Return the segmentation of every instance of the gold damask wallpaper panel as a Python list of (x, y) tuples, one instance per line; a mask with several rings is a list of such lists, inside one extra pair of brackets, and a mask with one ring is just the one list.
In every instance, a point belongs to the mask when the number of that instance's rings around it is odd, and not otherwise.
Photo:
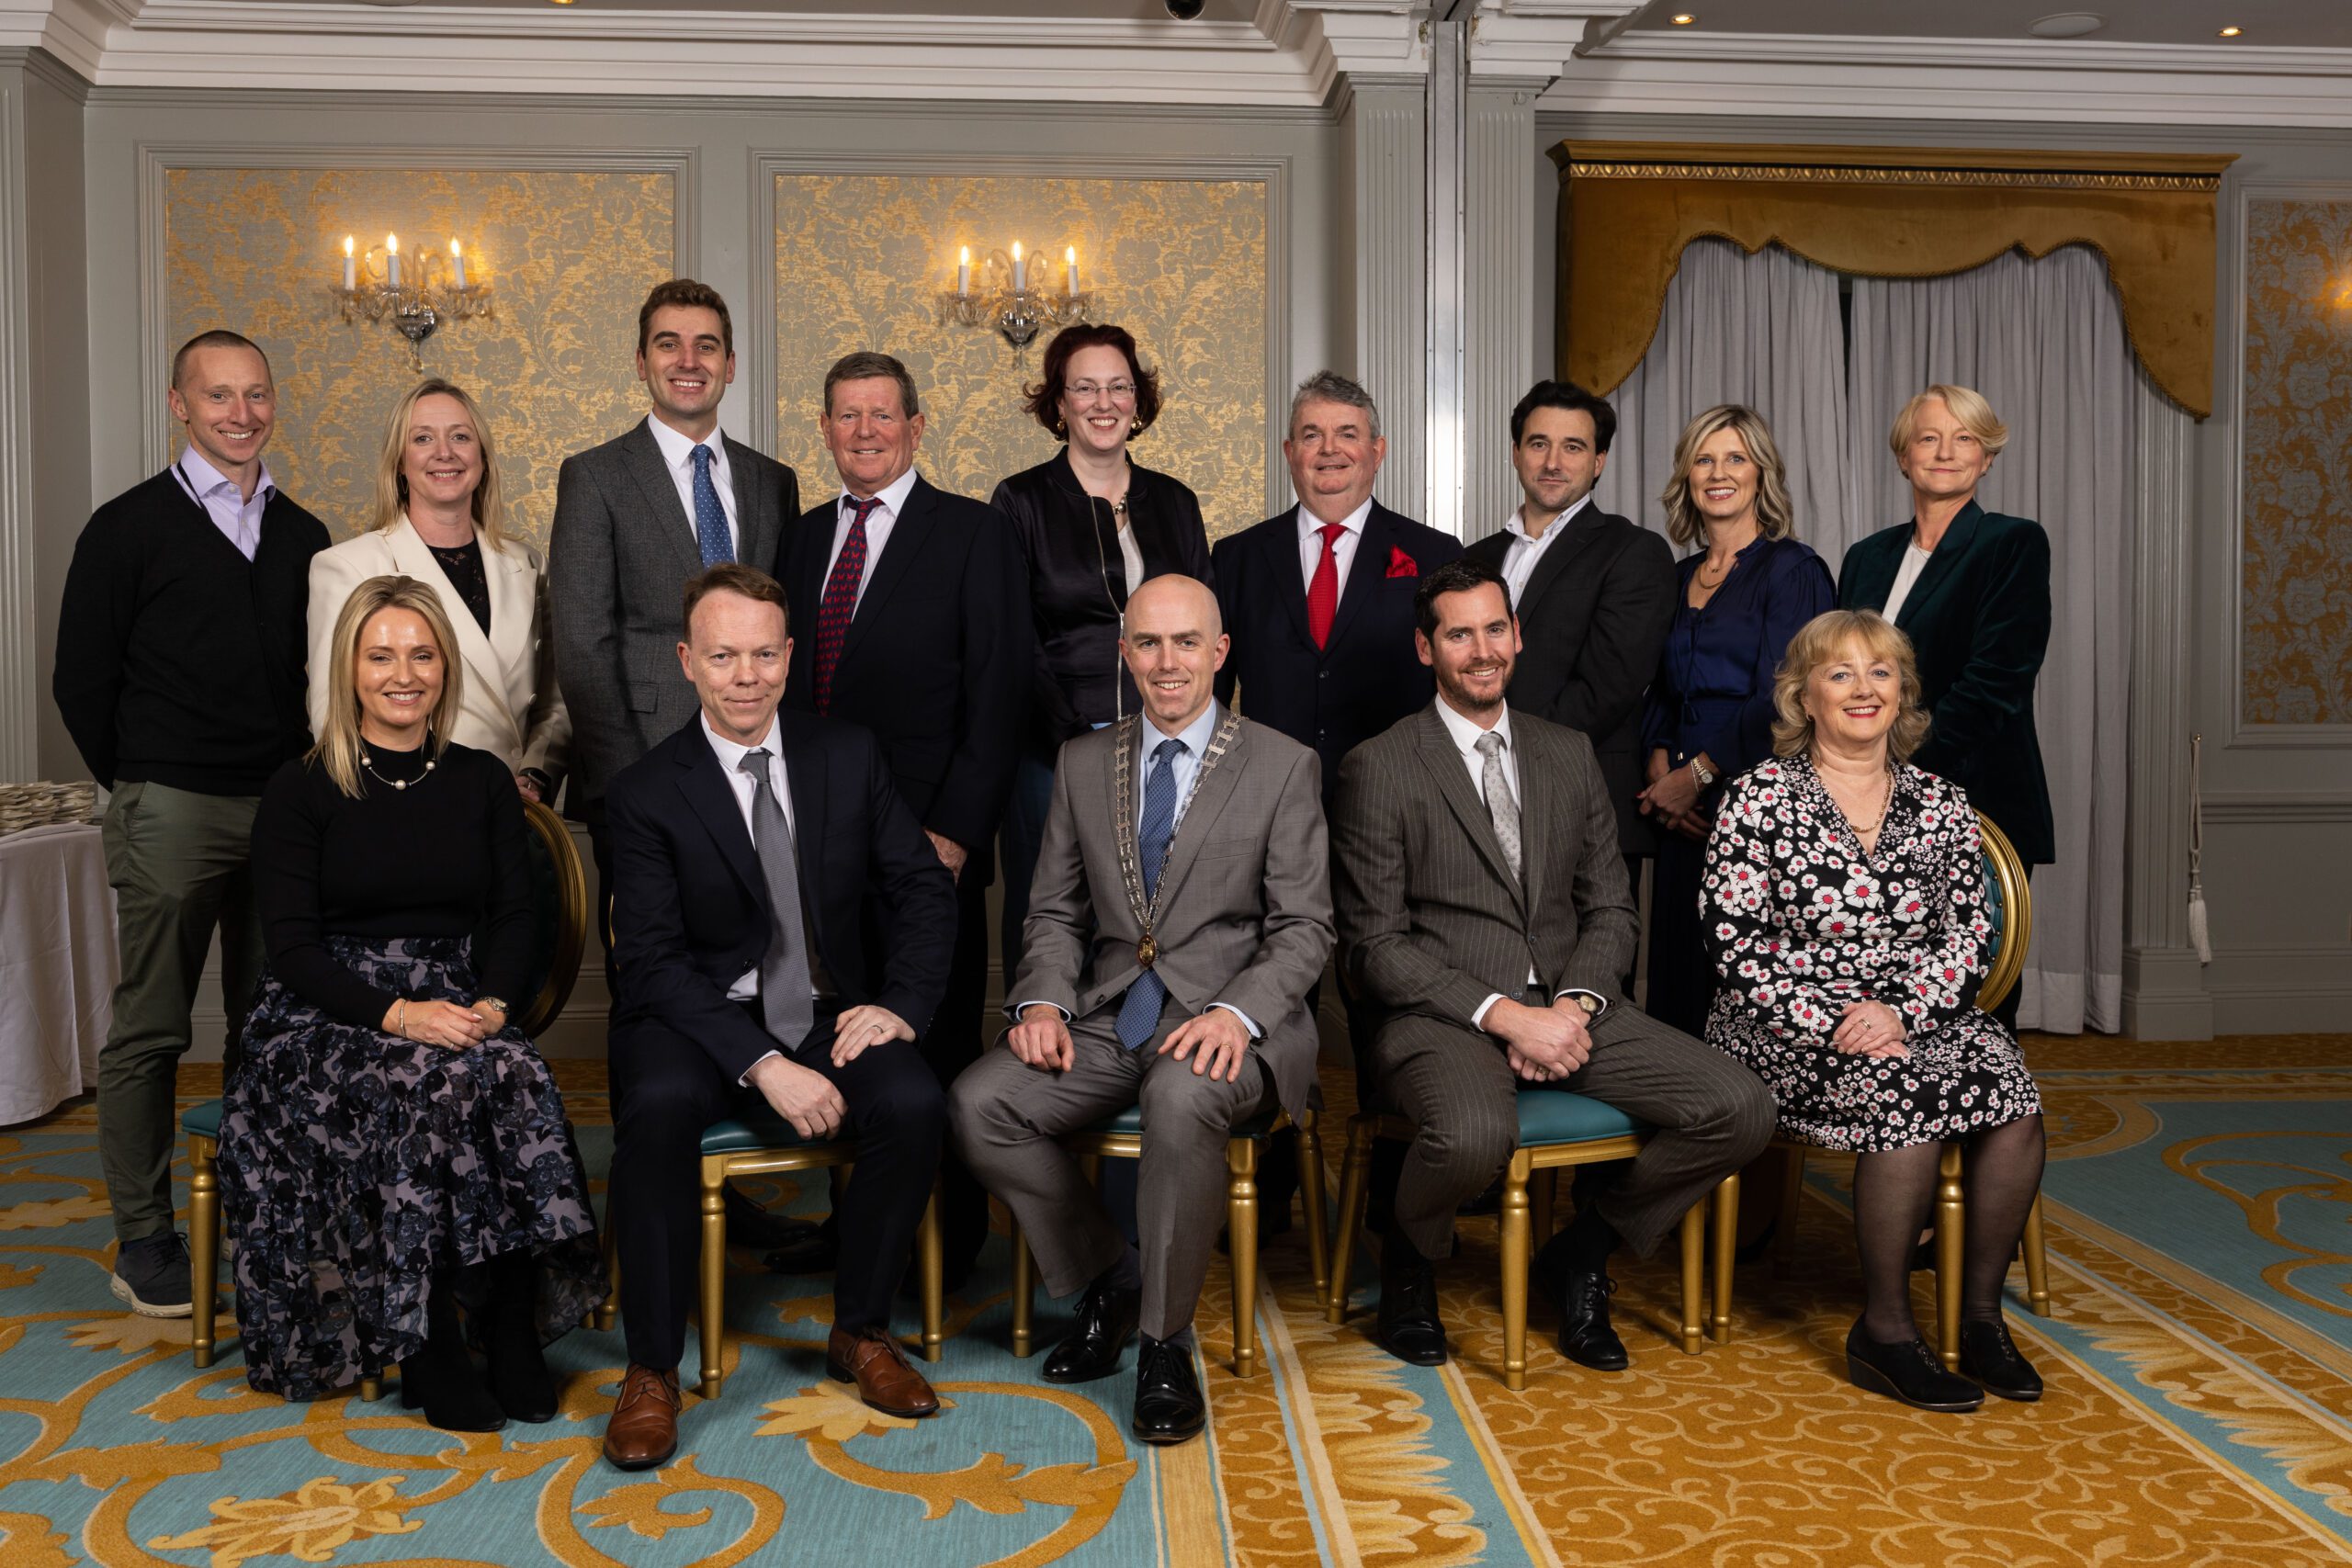
[(279, 485), (344, 536), (366, 525), (384, 420), (421, 373), (411, 367), (407, 342), (386, 322), (344, 322), (329, 289), (340, 279), (343, 235), (355, 234), (362, 250), (398, 232), (405, 258), (462, 240), (471, 282), (486, 278), (494, 292), (492, 317), (445, 322), (422, 346), (423, 375), (443, 375), (480, 400), (492, 426), (513, 530), (545, 547), (561, 458), (619, 433), (644, 407), (633, 371), (637, 311), (648, 288), (673, 273), (675, 191), (667, 172), (170, 169), (165, 188), (166, 340), (173, 344), (218, 325), (251, 335), (270, 356), (279, 392), (279, 416), (266, 458)]
[(2347, 429), (2352, 429), (2352, 200), (2255, 200), (2248, 203), (2242, 557), (2242, 714), (2254, 724), (2352, 724), (2352, 513), (2340, 481)]
[(1017, 238), (1040, 254), (1031, 276), (1060, 290), (1064, 246), (1078, 247), (1081, 287), (1098, 294), (1097, 317), (1127, 327), (1162, 378), (1161, 417), (1131, 448), (1137, 463), (1174, 475), (1198, 491), (1212, 539), (1264, 517), (1266, 475), (1267, 190), (1263, 181), (1153, 180), (785, 175), (776, 176), (776, 319), (777, 457), (800, 472), (804, 497), (820, 498), (839, 483), (817, 431), (824, 371), (841, 355), (870, 347), (897, 355), (914, 377), (928, 421), (917, 463), (942, 488), (986, 498), (1001, 479), (1050, 457), (1059, 445), (1020, 408), (1024, 385), (1035, 381), (1049, 328), (1019, 357), (995, 331), (943, 323), (938, 300), (954, 288), (957, 247), (972, 247), (976, 294), (988, 277), (982, 258)]

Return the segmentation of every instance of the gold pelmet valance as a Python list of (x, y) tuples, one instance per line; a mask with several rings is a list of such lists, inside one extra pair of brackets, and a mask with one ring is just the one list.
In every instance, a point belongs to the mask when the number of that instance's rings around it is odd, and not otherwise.
[(2200, 419), (2211, 412), (2216, 192), (2232, 155), (1715, 145), (1564, 141), (1551, 152), (1561, 171), (1558, 355), (1562, 375), (1603, 393), (1618, 387), (1647, 351), (1684, 247), (1699, 237), (1726, 238), (1752, 254), (1771, 243), (1837, 272), (1880, 277), (1927, 277), (1967, 271), (2013, 248), (2036, 258), (2070, 243), (2093, 246), (2105, 256), (2133, 348), (2157, 387)]

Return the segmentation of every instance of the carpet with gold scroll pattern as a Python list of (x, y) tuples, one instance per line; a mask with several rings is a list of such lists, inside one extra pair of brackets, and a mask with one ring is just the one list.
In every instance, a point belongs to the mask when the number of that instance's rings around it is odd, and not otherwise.
[[(1618, 1303), (1635, 1366), (1614, 1378), (1584, 1372), (1556, 1354), (1538, 1304), (1526, 1392), (1505, 1391), (1492, 1220), (1465, 1222), (1463, 1256), (1441, 1273), (1458, 1359), (1443, 1370), (1406, 1369), (1368, 1345), (1369, 1271), (1344, 1328), (1314, 1312), (1299, 1234), (1268, 1244), (1261, 1310), (1268, 1371), (1232, 1378), (1227, 1276), (1213, 1269), (1200, 1336), (1215, 1419), (1206, 1441), (1154, 1451), (1126, 1436), (1130, 1380), (1053, 1389), (1006, 1348), (1008, 1266), (1001, 1238), (950, 1312), (947, 1358), (931, 1371), (952, 1409), (920, 1425), (872, 1415), (823, 1377), (824, 1281), (773, 1277), (739, 1251), (729, 1286), (732, 1369), (721, 1401), (687, 1400), (680, 1458), (661, 1471), (628, 1476), (601, 1464), (597, 1444), (621, 1356), (618, 1336), (577, 1331), (550, 1354), (568, 1388), (557, 1422), (469, 1438), (431, 1432), (390, 1399), (289, 1405), (249, 1393), (227, 1314), (220, 1362), (203, 1373), (188, 1362), (187, 1322), (132, 1317), (107, 1291), (111, 1246), (88, 1103), (0, 1133), (0, 1568), (89, 1563), (812, 1564), (2290, 1564), (2352, 1562), (2352, 1037), (2283, 1036), (2186, 1045), (2028, 1037), (2050, 1110), (2053, 1156), (2045, 1185), (2055, 1315), (2010, 1318), (2051, 1384), (2042, 1403), (1931, 1417), (1859, 1393), (1844, 1382), (1840, 1348), (1857, 1293), (1841, 1162), (1817, 1157), (1798, 1217), (1800, 1267), (1741, 1269), (1733, 1342), (1686, 1358), (1642, 1321), (1673, 1288), (1662, 1264), (1628, 1265)], [(600, 1064), (558, 1065), (593, 1169), (610, 1150)], [(805, 1210), (823, 1200), (777, 1178), (769, 1194)], [(197, 1097), (215, 1087), (191, 1067), (182, 1087)], [(1349, 1084), (1327, 1081), (1340, 1124)], [(1063, 1320), (1041, 1303), (1041, 1341)]]

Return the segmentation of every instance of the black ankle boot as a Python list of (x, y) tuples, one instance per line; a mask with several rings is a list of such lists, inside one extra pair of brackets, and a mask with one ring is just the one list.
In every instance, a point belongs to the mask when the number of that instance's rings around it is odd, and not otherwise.
[(532, 1254), (519, 1250), (498, 1256), (488, 1264), (488, 1293), (483, 1337), (491, 1393), (508, 1417), (538, 1425), (553, 1419), (560, 1404), (557, 1385), (545, 1361), (537, 1330), (536, 1307), (537, 1273)]
[(1983, 1404), (1984, 1393), (1974, 1382), (1945, 1369), (1936, 1352), (1917, 1335), (1905, 1342), (1883, 1342), (1871, 1337), (1860, 1320), (1850, 1329), (1846, 1347), (1849, 1379), (1857, 1387), (1883, 1394), (1923, 1410), (1950, 1413), (1973, 1411)]
[(429, 1426), (437, 1429), (463, 1432), (496, 1431), (506, 1424), (505, 1415), (482, 1382), (467, 1348), (458, 1317), (456, 1293), (458, 1269), (435, 1269), (428, 1284), (427, 1337), (416, 1353), (400, 1359), (402, 1405), (408, 1409), (423, 1409)]

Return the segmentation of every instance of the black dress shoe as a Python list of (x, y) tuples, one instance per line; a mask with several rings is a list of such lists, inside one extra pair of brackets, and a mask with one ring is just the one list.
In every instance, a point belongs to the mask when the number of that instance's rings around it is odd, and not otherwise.
[(1381, 1294), (1374, 1336), (1374, 1342), (1402, 1361), (1418, 1366), (1444, 1365), (1450, 1352), (1438, 1309), (1432, 1266), (1403, 1236), (1393, 1235), (1384, 1243), (1381, 1264)]
[(1121, 1290), (1098, 1283), (1090, 1286), (1080, 1298), (1072, 1325), (1047, 1358), (1040, 1371), (1046, 1382), (1062, 1384), (1088, 1382), (1105, 1377), (1117, 1370), (1124, 1348), (1136, 1334), (1139, 1321), (1140, 1291), (1133, 1289)]
[(1983, 1391), (1969, 1380), (1945, 1370), (1935, 1353), (1919, 1336), (1904, 1342), (1887, 1343), (1870, 1338), (1859, 1320), (1849, 1332), (1847, 1343), (1849, 1378), (1857, 1387), (1884, 1394), (1916, 1407), (1935, 1412), (1958, 1413), (1975, 1410), (1983, 1404)]
[(1131, 1430), (1142, 1441), (1153, 1444), (1175, 1444), (1194, 1438), (1205, 1424), (1205, 1403), (1197, 1380), (1189, 1346), (1143, 1337), (1139, 1340), (1137, 1384)]
[(2011, 1401), (2032, 1402), (2039, 1399), (2043, 1392), (2043, 1381), (2017, 1348), (2003, 1320), (1963, 1320), (1960, 1331), (1960, 1371), (1992, 1393)]
[(763, 1262), (772, 1272), (788, 1275), (815, 1275), (834, 1271), (838, 1261), (838, 1227), (830, 1217), (820, 1224), (800, 1220), (782, 1220), (769, 1216), (780, 1239), (764, 1254)]
[(812, 1223), (773, 1213), (729, 1183), (722, 1188), (723, 1210), (729, 1245), (762, 1251), (798, 1245), (818, 1228)]
[(1557, 1282), (1555, 1299), (1560, 1312), (1559, 1346), (1563, 1353), (1577, 1363), (1598, 1371), (1622, 1371), (1629, 1366), (1630, 1356), (1610, 1320), (1609, 1297), (1616, 1288), (1607, 1274), (1595, 1270), (1571, 1272)]

